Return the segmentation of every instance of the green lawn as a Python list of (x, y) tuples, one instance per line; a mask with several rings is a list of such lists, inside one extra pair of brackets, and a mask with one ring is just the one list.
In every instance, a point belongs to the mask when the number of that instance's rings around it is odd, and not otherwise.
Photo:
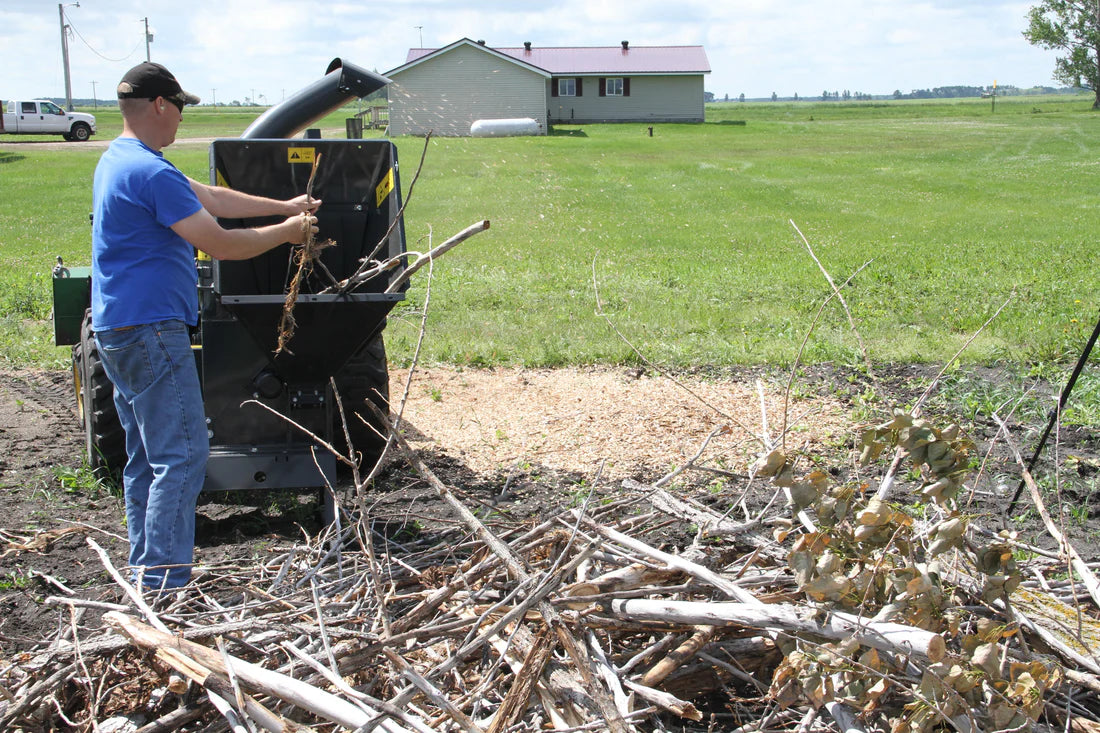
[[(493, 227), (439, 260), (435, 269), (425, 359), (453, 363), (547, 365), (628, 362), (635, 357), (596, 312), (594, 275), (606, 314), (651, 360), (672, 366), (790, 363), (830, 289), (791, 222), (797, 225), (838, 284), (869, 261), (844, 294), (874, 360), (943, 362), (1007, 300), (1011, 303), (963, 356), (967, 362), (1047, 363), (1076, 358), (1100, 311), (1095, 230), (1100, 119), (1085, 96), (999, 99), (993, 115), (988, 101), (823, 103), (727, 103), (708, 106), (706, 124), (693, 125), (641, 124), (559, 127), (547, 138), (434, 139), (405, 217), (409, 250), (424, 250), (477, 220), (490, 219)], [(87, 264), (92, 171), (100, 151), (70, 145), (59, 151), (0, 141), (0, 363), (58, 365), (68, 354), (49, 345), (49, 271), (58, 253), (70, 264)], [(835, 300), (826, 308), (808, 343), (805, 360), (856, 363), (861, 359), (846, 316)], [(401, 363), (411, 356), (418, 323), (409, 316), (423, 300), (428, 278), (420, 276), (387, 330), (391, 358)], [(188, 109), (180, 136), (233, 136), (244, 129), (255, 113)], [(182, 144), (166, 152), (187, 174), (206, 180), (206, 146)], [(423, 146), (422, 139), (398, 138), (403, 188), (408, 190)], [(120, 130), (117, 114), (99, 110), (100, 136), (110, 138)], [(319, 126), (336, 134), (348, 113), (340, 111)]]

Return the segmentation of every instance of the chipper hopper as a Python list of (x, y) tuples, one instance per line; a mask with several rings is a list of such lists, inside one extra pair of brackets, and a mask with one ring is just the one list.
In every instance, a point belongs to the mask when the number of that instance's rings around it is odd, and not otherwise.
[[(290, 244), (246, 261), (213, 261), (200, 252), (196, 260), (201, 321), (191, 337), (202, 386), (211, 447), (204, 489), (209, 490), (271, 488), (318, 489), (335, 480), (336, 459), (284, 417), (331, 443), (345, 447), (344, 431), (332, 386), (333, 381), (344, 405), (354, 447), (369, 460), (385, 443), (367, 423), (377, 424), (363, 401), (370, 400), (386, 410), (388, 375), (382, 335), (388, 313), (404, 296), (402, 281), (405, 248), (396, 147), (387, 140), (340, 139), (290, 138), (353, 97), (363, 97), (387, 83), (385, 78), (335, 59), (322, 79), (264, 113), (239, 139), (218, 139), (210, 147), (210, 183), (277, 199), (288, 199), (305, 192), (317, 160), (312, 194), (324, 202), (318, 212), (318, 241), (332, 240), (301, 285), (292, 311), (296, 327), (285, 348), (276, 353), (288, 288), (298, 269)], [(100, 364), (88, 312), (90, 269), (57, 267), (54, 274), (55, 342), (73, 345), (73, 379), (91, 466), (118, 470), (125, 462), (124, 441), (112, 400), (112, 389)], [(363, 261), (395, 259), (400, 264), (351, 288), (336, 285), (356, 273)], [(258, 226), (277, 219), (221, 220), (225, 227)]]

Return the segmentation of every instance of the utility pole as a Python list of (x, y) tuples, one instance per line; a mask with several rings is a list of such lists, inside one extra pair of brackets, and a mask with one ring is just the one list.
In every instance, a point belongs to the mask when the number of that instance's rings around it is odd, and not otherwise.
[(414, 26), (419, 32), (420, 44), (419, 48), (423, 48), (422, 25), (417, 25), (419, 26)]
[[(61, 32), (61, 38), (65, 85), (66, 107), (67, 111), (72, 111), (73, 107), (72, 103), (71, 84), (70, 69), (67, 36), (68, 26), (65, 21), (64, 4), (59, 3), (58, 7), (59, 13)], [(79, 8), (79, 2), (70, 4)]]
[(145, 30), (145, 35), (146, 57), (147, 62), (151, 61), (150, 54), (150, 44), (153, 38), (149, 31), (148, 17), (143, 18)]
[(211, 101), (211, 105), (216, 108), (216, 98), (215, 94), (216, 92), (216, 88), (212, 88)]
[(96, 81), (92, 79), (91, 83), (93, 87), (93, 102), (94, 108), (97, 112), (98, 108), (96, 93)]

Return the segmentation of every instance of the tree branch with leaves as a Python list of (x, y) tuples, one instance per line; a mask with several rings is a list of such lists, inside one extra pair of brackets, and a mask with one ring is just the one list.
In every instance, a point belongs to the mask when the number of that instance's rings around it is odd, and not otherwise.
[(1092, 90), (1095, 94), (1093, 109), (1100, 109), (1100, 0), (1043, 0), (1028, 11), (1028, 28), (1022, 33), (1029, 43), (1044, 49), (1061, 51), (1065, 54), (1056, 59), (1054, 79), (1067, 85)]

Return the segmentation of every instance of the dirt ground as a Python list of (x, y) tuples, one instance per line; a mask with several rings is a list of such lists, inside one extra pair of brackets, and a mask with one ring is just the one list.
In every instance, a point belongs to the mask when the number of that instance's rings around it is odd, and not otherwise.
[[(469, 499), (522, 519), (551, 513), (592, 489), (611, 496), (624, 478), (653, 482), (706, 447), (701, 463), (717, 471), (683, 474), (681, 489), (711, 503), (726, 501), (744, 483), (763, 436), (774, 438), (782, 429), (786, 375), (750, 369), (676, 376), (675, 380), (637, 369), (603, 368), (554, 370), (433, 368), (416, 370), (407, 388), (403, 432), (443, 481), (462, 490)], [(107, 488), (74, 478), (82, 466), (83, 436), (77, 421), (67, 371), (0, 371), (0, 626), (0, 660), (54, 637), (60, 617), (42, 601), (68, 588), (92, 599), (116, 600), (119, 594), (85, 539), (90, 537), (107, 549), (116, 566), (124, 566), (126, 549), (120, 499)], [(199, 564), (235, 559), (246, 562), (274, 542), (289, 542), (320, 529), (312, 494), (273, 498), (242, 493), (241, 497), (205, 496), (200, 500), (196, 559)], [(858, 432), (852, 416), (861, 391), (857, 376), (822, 367), (805, 372), (789, 404), (789, 449), (840, 474), (849, 469)], [(398, 460), (383, 471), (371, 496), (373, 512), (389, 521), (426, 523), (449, 521), (433, 492)], [(975, 509), (988, 515), (987, 527), (999, 530), (1007, 492), (1016, 488), (1003, 447), (974, 489)], [(911, 402), (934, 372), (928, 368), (900, 367), (890, 372), (880, 410)], [(1100, 557), (1093, 522), (1100, 496), (1071, 495), (1091, 519), (1069, 529), (1077, 550), (1094, 559)], [(1095, 433), (1079, 432), (1072, 436), (1075, 465), (1083, 475), (1097, 470), (1100, 441)], [(391, 394), (396, 402), (406, 390), (407, 371), (391, 372)], [(984, 457), (993, 426), (976, 425), (977, 454)], [(1041, 543), (1039, 523), (1031, 519), (1013, 525)]]

